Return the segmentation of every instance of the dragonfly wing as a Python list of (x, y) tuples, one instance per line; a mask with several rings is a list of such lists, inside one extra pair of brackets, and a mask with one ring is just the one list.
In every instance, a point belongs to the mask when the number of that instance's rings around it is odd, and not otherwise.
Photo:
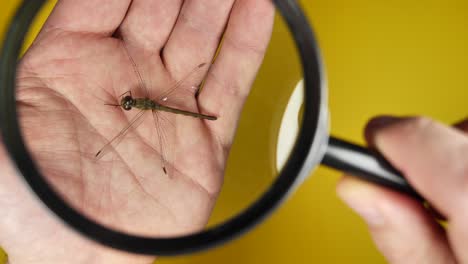
[(196, 98), (198, 92), (202, 85), (204, 79), (209, 68), (210, 64), (206, 63), (202, 63), (195, 67), (172, 86), (158, 96), (158, 97), (154, 100), (163, 105), (185, 110), (198, 113), (198, 108)]
[(139, 69), (138, 66), (133, 58), (130, 54), (128, 47), (128, 45), (124, 42), (126, 41), (122, 41), (125, 52), (132, 65), (134, 72), (138, 79), (140, 89), (142, 89), (144, 94), (144, 97), (149, 98), (151, 97), (151, 94), (149, 92), (149, 90), (143, 79)]
[(142, 110), (136, 114), (130, 121), (128, 125), (125, 127), (113, 138), (96, 153), (95, 158), (98, 160), (117, 147), (117, 146), (123, 139), (128, 132), (134, 129), (135, 129), (143, 122), (144, 118), (141, 118), (144, 116), (145, 112), (146, 111)]
[(161, 166), (165, 174), (168, 174), (168, 159), (171, 160), (168, 155), (167, 149), (171, 149), (172, 146), (168, 146), (171, 144), (167, 135), (168, 130), (171, 130), (173, 134), (175, 131), (173, 123), (169, 121), (169, 119), (164, 116), (165, 113), (159, 112), (153, 109), (152, 114), (154, 123), (156, 131), (156, 135), (157, 147), (156, 151), (159, 152), (161, 159)]

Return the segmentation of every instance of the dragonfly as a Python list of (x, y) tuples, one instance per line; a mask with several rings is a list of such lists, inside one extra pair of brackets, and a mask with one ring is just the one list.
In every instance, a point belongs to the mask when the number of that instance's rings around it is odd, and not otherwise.
[[(133, 109), (138, 109), (137, 113), (128, 123), (128, 124), (95, 154), (95, 159), (100, 159), (111, 151), (116, 149), (117, 146), (129, 132), (133, 130), (141, 124), (146, 112), (152, 112), (154, 123), (158, 138), (159, 146), (159, 153), (161, 157), (162, 170), (167, 175), (167, 162), (165, 150), (167, 147), (165, 127), (163, 123), (164, 120), (169, 121), (159, 114), (163, 112), (182, 115), (194, 118), (213, 121), (218, 119), (216, 116), (208, 115), (199, 113), (195, 110), (191, 111), (168, 105), (171, 100), (171, 95), (175, 94), (182, 89), (187, 89), (187, 81), (194, 76), (205, 71), (208, 65), (207, 63), (202, 63), (198, 65), (165, 92), (156, 98), (150, 98), (149, 92), (141, 75), (136, 63), (130, 54), (127, 47), (124, 42), (123, 47), (131, 63), (134, 71), (138, 78), (139, 86), (145, 93), (145, 97), (134, 97), (131, 90), (130, 90), (119, 96), (120, 100), (117, 104), (113, 104), (105, 103), (105, 105), (119, 107), (125, 111), (130, 111)], [(189, 89), (194, 90), (198, 93), (198, 86), (189, 85)], [(192, 101), (195, 97), (195, 92), (187, 93), (192, 96)]]

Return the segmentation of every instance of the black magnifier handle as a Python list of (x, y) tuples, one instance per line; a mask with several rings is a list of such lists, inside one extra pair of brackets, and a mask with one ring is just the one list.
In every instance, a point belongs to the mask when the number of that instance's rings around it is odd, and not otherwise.
[(385, 186), (410, 195), (415, 198), (422, 201), (424, 200), (409, 184), (399, 171), (397, 170), (377, 152), (335, 137), (330, 136), (326, 152), (321, 163), (326, 166), (346, 172), (352, 175), (377, 184)]

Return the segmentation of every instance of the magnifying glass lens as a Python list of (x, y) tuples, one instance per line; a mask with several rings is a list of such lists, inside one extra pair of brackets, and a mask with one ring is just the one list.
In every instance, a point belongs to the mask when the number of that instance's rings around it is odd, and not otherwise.
[[(67, 36), (54, 42), (37, 43), (28, 50), (19, 68), (16, 95), (22, 131), (28, 148), (44, 178), (65, 201), (81, 214), (102, 225), (129, 234), (158, 238), (179, 237), (217, 226), (236, 216), (258, 200), (276, 180), (279, 170), (275, 164), (278, 132), (290, 95), (299, 81), (303, 79), (299, 57), (287, 26), (278, 14), (267, 51), (254, 80), (238, 122), (232, 146), (219, 144), (220, 139), (231, 132), (222, 130), (224, 124), (235, 123), (237, 117), (227, 110), (217, 112), (205, 106), (232, 105), (235, 112), (236, 99), (228, 100), (229, 83), (220, 80), (227, 74), (220, 71), (218, 64), (225, 60), (223, 43), (219, 48), (220, 52), (214, 61), (191, 63), (170, 77), (160, 66), (159, 54), (143, 50), (129, 40), (116, 38), (117, 45), (96, 41), (91, 44), (80, 36)], [(67, 48), (77, 54), (76, 59), (63, 60), (63, 53), (53, 52), (63, 43), (71, 43)], [(30, 77), (27, 65), (34, 67), (36, 58), (42, 54), (50, 54), (41, 60), (38, 77)], [(112, 62), (113, 68), (102, 67), (102, 62)], [(239, 80), (245, 76), (234, 76)]]

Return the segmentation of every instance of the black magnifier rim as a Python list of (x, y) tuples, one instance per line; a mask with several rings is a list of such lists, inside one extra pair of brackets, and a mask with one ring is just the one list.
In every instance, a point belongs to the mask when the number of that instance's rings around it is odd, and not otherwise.
[(74, 229), (85, 236), (108, 246), (118, 249), (136, 253), (154, 255), (175, 255), (189, 253), (206, 249), (219, 245), (240, 235), (256, 225), (278, 206), (296, 185), (300, 181), (299, 176), (304, 169), (317, 129), (320, 111), (320, 104), (323, 97), (321, 87), (323, 80), (323, 71), (318, 46), (307, 19), (298, 4), (295, 0), (272, 0), (289, 26), (300, 54), (305, 82), (305, 101), (302, 127), (295, 145), (288, 161), (271, 187), (253, 204), (237, 216), (222, 224), (196, 234), (172, 238), (151, 238), (132, 235), (116, 231), (103, 226), (82, 215), (68, 205), (53, 189), (41, 175), (36, 166), (24, 143), (18, 121), (15, 97), (15, 80), (19, 54), (26, 34), (34, 18), (46, 0), (25, 0), (17, 11), (8, 31), (2, 49), (0, 65), (0, 128), (3, 141), (12, 160), (30, 187), (48, 208)]

